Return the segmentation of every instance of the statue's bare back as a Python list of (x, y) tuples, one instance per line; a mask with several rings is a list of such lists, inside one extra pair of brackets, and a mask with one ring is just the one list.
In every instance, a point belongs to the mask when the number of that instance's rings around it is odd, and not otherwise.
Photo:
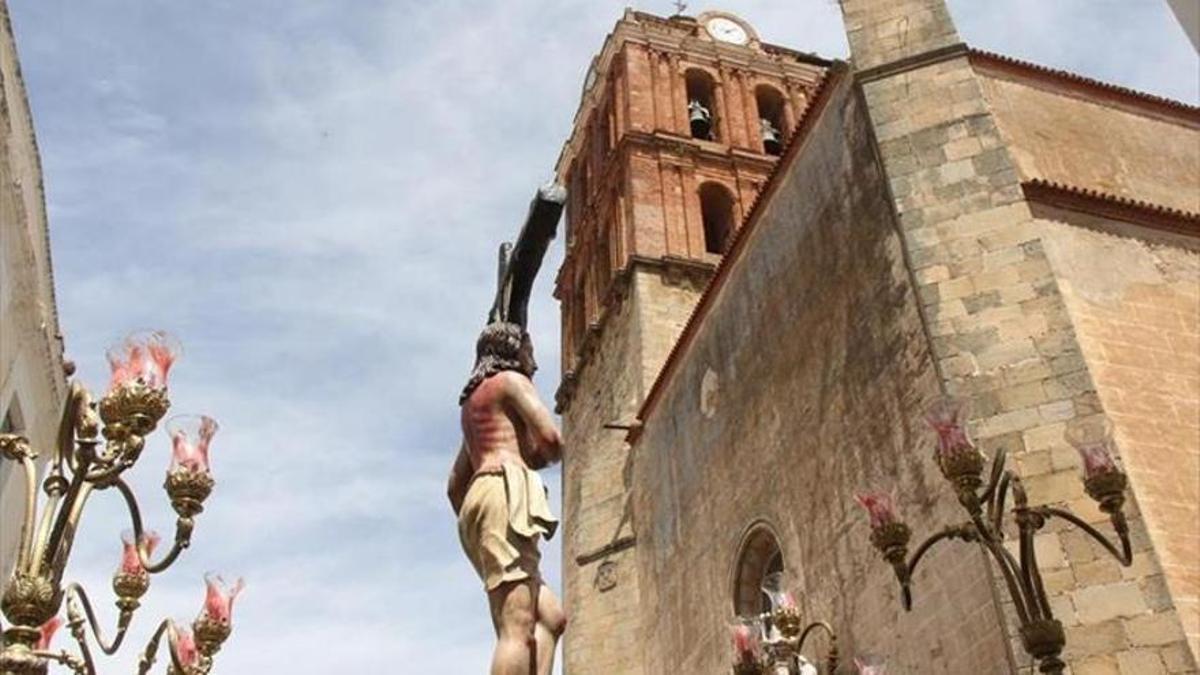
[(523, 467), (528, 466), (524, 456), (529, 454), (528, 435), (524, 423), (513, 402), (520, 394), (521, 382), (515, 380), (530, 381), (522, 375), (513, 371), (503, 371), (484, 380), (469, 397), (461, 408), (461, 422), (464, 439), (474, 474), (500, 471), (505, 461), (515, 463)]

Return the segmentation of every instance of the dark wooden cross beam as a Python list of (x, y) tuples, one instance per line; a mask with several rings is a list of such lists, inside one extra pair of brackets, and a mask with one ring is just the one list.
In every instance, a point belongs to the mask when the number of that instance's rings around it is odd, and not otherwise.
[(527, 326), (527, 309), (534, 280), (539, 271), (550, 241), (555, 237), (558, 223), (566, 200), (566, 189), (555, 183), (540, 187), (531, 202), (527, 218), (521, 229), (515, 244), (506, 242), (501, 245), (499, 255), (499, 269), (497, 294), (489, 316), (489, 322), (504, 321)]

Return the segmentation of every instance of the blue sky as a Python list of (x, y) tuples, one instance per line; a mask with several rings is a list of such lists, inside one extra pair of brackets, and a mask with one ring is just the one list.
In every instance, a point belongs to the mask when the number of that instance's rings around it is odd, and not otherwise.
[[(58, 298), (68, 352), (94, 387), (105, 383), (104, 346), (129, 328), (162, 327), (180, 334), (188, 352), (173, 374), (175, 410), (212, 413), (221, 423), (213, 460), (219, 483), (190, 550), (171, 572), (156, 578), (125, 653), (102, 670), (126, 673), (158, 616), (191, 617), (199, 608), (205, 569), (246, 576), (249, 585), (235, 612), (236, 631), (217, 662), (218, 673), (485, 673), (492, 639), (483, 592), (461, 553), (442, 489), (458, 438), (456, 401), (492, 291), (496, 243), (514, 235), (535, 186), (547, 179), (571, 124), (585, 67), (625, 5), (606, 1), (410, 2), (371, 0), (89, 0), (8, 0), (44, 164)], [(957, 0), (950, 3), (965, 39), (973, 45), (1193, 103), (1198, 99), (1197, 57), (1163, 0)], [(835, 58), (847, 52), (834, 0), (729, 1), (718, 6), (751, 20), (766, 40)], [(71, 572), (104, 598), (125, 520), (113, 495), (102, 494), (86, 515)], [(549, 284), (562, 252), (554, 248), (536, 290), (530, 316), (542, 366), (537, 386), (549, 400), (557, 383), (558, 319)], [(160, 486), (168, 452), (160, 435), (132, 473), (152, 523), (166, 535), (171, 521)], [(545, 551), (549, 580), (559, 586), (561, 550), (556, 539)], [(653, 2), (639, 8), (669, 15), (671, 3)], [(548, 479), (558, 505), (556, 471)]]

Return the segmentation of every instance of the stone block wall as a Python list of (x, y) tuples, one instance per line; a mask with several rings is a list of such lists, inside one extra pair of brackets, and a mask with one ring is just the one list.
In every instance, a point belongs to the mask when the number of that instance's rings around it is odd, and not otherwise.
[[(933, 550), (916, 579), (919, 611), (904, 613), (894, 575), (870, 544), (867, 523), (852, 496), (869, 487), (896, 488), (918, 533), (962, 518), (929, 457), (933, 439), (920, 421), (921, 411), (938, 390), (938, 381), (876, 157), (863, 105), (851, 83), (841, 83), (763, 208), (694, 333), (686, 342), (644, 420), (645, 428), (634, 446), (634, 501), (645, 673), (718, 673), (729, 668), (728, 622), (733, 616), (740, 544), (752, 523), (765, 523), (778, 535), (785, 567), (806, 617), (828, 619), (837, 629), (843, 654), (886, 653), (896, 673), (1009, 673), (1005, 643), (985, 566), (972, 546)], [(824, 643), (818, 639), (810, 656), (823, 656)]]
[[(1138, 662), (1148, 672), (1183, 672), (1197, 653), (1200, 640), (1200, 427), (1200, 242), (1165, 237), (1154, 231), (1098, 217), (1052, 208), (1036, 207), (1048, 253), (1104, 410), (1113, 422), (1125, 467), (1162, 570), (1141, 562), (1123, 571), (1091, 561), (1093, 551), (1077, 544), (1068, 551), (1082, 563), (1074, 572), (1076, 579), (1106, 584), (1109, 592), (1087, 591), (1071, 598), (1079, 615), (1095, 614), (1098, 609), (1108, 618), (1118, 618), (1122, 632), (1111, 644), (1127, 648), (1098, 658), (1098, 662)], [(1072, 506), (1083, 513), (1097, 515), (1083, 499)]]
[(650, 261), (635, 261), (619, 282), (621, 296), (610, 304), (611, 311), (595, 329), (594, 346), (586, 356), (564, 416), (564, 555), (565, 603), (571, 622), (564, 641), (565, 672), (575, 675), (652, 672), (643, 669), (638, 604), (640, 582), (634, 555), (637, 539), (630, 497), (631, 464), (623, 430), (604, 428), (606, 424), (628, 424), (690, 313), (708, 271), (702, 269), (672, 266)]
[[(1063, 505), (1094, 519), (1096, 512), (1084, 495), (1075, 458), (1061, 436), (1066, 423), (1106, 413), (1046, 248), (1045, 232), (1022, 195), (1016, 163), (966, 57), (943, 52), (941, 58), (883, 66), (863, 86), (918, 289), (944, 385), (973, 404), (972, 429), (986, 454), (1005, 448), (1025, 481), (1031, 503)], [(1143, 625), (1176, 625), (1175, 636), (1180, 634), (1176, 612), (1154, 581), (1163, 572), (1139, 511), (1139, 494), (1128, 506), (1136, 563), (1124, 571), (1076, 532), (1055, 525), (1040, 536), (1055, 612), (1068, 628), (1068, 660), (1074, 672), (1148, 673), (1152, 663), (1179, 662), (1178, 640), (1130, 648), (1130, 643), (1106, 639), (1115, 630), (1129, 631), (1125, 618)], [(845, 0), (847, 22), (882, 28), (897, 22), (895, 10), (914, 3), (875, 0)], [(851, 42), (856, 62), (889, 64), (888, 45)], [(910, 42), (914, 54), (939, 50), (950, 27), (931, 31), (923, 48)], [(1016, 640), (1011, 648), (1019, 666), (1029, 662)], [(1191, 672), (1195, 665), (1185, 659), (1180, 672)]]

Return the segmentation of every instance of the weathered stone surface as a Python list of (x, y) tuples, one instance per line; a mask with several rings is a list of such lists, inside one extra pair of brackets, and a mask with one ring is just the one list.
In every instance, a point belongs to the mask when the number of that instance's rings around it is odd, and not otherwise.
[[(5, 3), (0, 2), (0, 432), (19, 433), (28, 437), (35, 449), (46, 449), (54, 444), (65, 387), (62, 347), (55, 300), (41, 169), (31, 116)], [(23, 472), (13, 470), (13, 462), (0, 460), (0, 586), (13, 565), (20, 528), (9, 524), (19, 522), (24, 508)], [(43, 450), (39, 467), (47, 456)]]
[[(860, 102), (845, 82), (811, 132), (804, 155), (790, 168), (713, 303), (679, 367), (669, 378), (634, 450), (635, 517), (641, 578), (657, 582), (642, 585), (646, 654), (652, 672), (671, 672), (670, 663), (688, 672), (721, 672), (726, 653), (723, 620), (729, 613), (728, 589), (742, 534), (753, 521), (767, 521), (779, 532), (786, 569), (796, 578), (807, 615), (833, 618), (844, 649), (886, 653), (900, 672), (1007, 672), (1007, 657), (983, 566), (975, 549), (950, 545), (932, 552), (915, 579), (918, 611), (906, 615), (898, 604), (894, 577), (869, 544), (866, 523), (852, 499), (857, 489), (897, 487), (911, 523), (920, 534), (958, 515), (929, 456), (930, 438), (920, 421), (922, 406), (936, 391), (937, 378), (922, 334), (918, 306), (881, 184)], [(720, 404), (711, 419), (701, 416), (699, 391), (710, 368), (721, 376)], [(670, 611), (673, 621), (649, 620)]]

